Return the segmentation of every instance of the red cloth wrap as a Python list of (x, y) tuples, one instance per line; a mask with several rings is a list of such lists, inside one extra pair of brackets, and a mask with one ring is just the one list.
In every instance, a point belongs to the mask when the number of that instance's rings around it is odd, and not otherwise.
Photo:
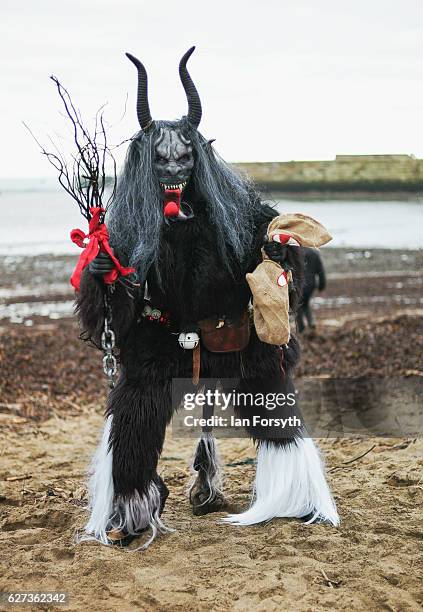
[[(86, 266), (97, 256), (100, 251), (108, 254), (112, 260), (115, 267), (110, 271), (103, 275), (103, 279), (106, 284), (111, 284), (115, 282), (119, 275), (125, 276), (136, 271), (134, 268), (127, 268), (123, 267), (113, 253), (109, 243), (109, 234), (106, 225), (100, 221), (101, 217), (105, 214), (105, 210), (100, 207), (93, 207), (89, 209), (92, 216), (89, 222), (89, 231), (87, 235), (80, 229), (73, 229), (70, 234), (71, 240), (80, 247), (84, 249), (80, 256), (70, 281), (74, 288), (79, 292), (81, 275)], [(83, 243), (85, 239), (89, 239), (88, 244)]]

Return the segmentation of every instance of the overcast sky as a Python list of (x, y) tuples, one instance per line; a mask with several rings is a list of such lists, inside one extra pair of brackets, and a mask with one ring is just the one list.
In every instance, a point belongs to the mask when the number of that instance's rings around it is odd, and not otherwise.
[[(56, 92), (48, 77), (52, 72), (64, 83), (89, 123), (96, 109), (107, 101), (106, 116), (112, 125), (111, 136), (116, 143), (130, 136), (138, 127), (135, 110), (136, 70), (123, 54), (128, 50), (140, 58), (147, 67), (150, 85), (150, 107), (154, 118), (176, 119), (186, 112), (186, 102), (177, 71), (178, 60), (191, 44), (198, 46), (188, 65), (203, 101), (202, 134), (216, 140), (216, 148), (228, 161), (331, 159), (337, 154), (410, 153), (423, 157), (423, 0), (159, 0), (0, 0), (0, 99), (1, 177), (42, 177), (53, 173), (20, 123), (25, 120), (42, 140), (48, 133), (58, 139), (66, 132)], [(128, 93), (127, 115), (119, 123)]]

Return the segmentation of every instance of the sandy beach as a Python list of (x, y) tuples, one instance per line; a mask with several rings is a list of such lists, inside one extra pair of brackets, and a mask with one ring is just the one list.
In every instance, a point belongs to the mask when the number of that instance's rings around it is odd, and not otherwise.
[[(333, 437), (320, 441), (342, 522), (338, 530), (324, 525), (307, 526), (295, 520), (275, 520), (267, 525), (239, 528), (219, 524), (222, 513), (193, 518), (187, 496), (194, 440), (173, 438), (170, 430), (159, 468), (171, 492), (163, 518), (176, 532), (160, 537), (146, 552), (124, 551), (89, 543), (74, 546), (73, 537), (86, 518), (86, 471), (101, 429), (106, 387), (100, 368), (100, 354), (79, 340), (76, 323), (71, 317), (73, 295), (66, 282), (76, 258), (66, 256), (2, 258), (0, 263), (2, 282), (0, 334), (0, 406), (2, 457), (0, 476), (1, 564), (0, 590), (63, 590), (69, 594), (69, 610), (226, 610), (394, 610), (415, 611), (423, 605), (421, 508), (423, 492), (423, 444), (419, 436), (390, 438), (361, 436)], [(423, 351), (422, 253), (418, 251), (327, 249), (323, 252), (329, 278), (327, 291), (315, 300), (318, 327), (301, 338), (303, 358), (296, 379), (370, 376), (384, 378), (394, 376), (422, 379), (421, 355)], [(247, 507), (254, 473), (254, 447), (247, 439), (219, 440), (225, 476), (225, 494), (231, 511)]]

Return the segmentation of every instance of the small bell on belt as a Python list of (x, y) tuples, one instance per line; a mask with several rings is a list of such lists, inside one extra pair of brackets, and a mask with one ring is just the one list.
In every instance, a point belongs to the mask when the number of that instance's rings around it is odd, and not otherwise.
[(193, 364), (192, 381), (194, 385), (198, 385), (200, 374), (200, 366), (201, 362), (200, 353), (200, 342), (199, 333), (192, 331), (187, 332), (182, 332), (179, 334), (178, 341), (180, 345), (183, 349), (188, 349), (193, 351)]
[(193, 350), (198, 346), (199, 342), (199, 335), (195, 332), (181, 332), (178, 337), (178, 341), (180, 345), (183, 349), (188, 349)]

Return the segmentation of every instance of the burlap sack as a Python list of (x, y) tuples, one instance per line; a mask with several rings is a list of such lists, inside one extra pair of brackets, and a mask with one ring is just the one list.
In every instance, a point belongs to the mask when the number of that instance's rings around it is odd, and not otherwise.
[[(290, 339), (288, 283), (290, 279), (290, 273), (286, 274), (280, 265), (269, 259), (262, 250), (264, 260), (253, 272), (246, 275), (246, 279), (250, 287), (253, 297), (254, 323), (258, 337), (264, 342), (275, 345), (286, 344)], [(299, 246), (305, 246), (317, 248), (329, 242), (332, 238), (324, 226), (311, 217), (298, 213), (280, 215), (272, 220), (268, 227), (268, 239), (284, 244), (293, 245), (293, 249)]]
[[(290, 213), (277, 216), (269, 224), (267, 233), (270, 240), (274, 240), (279, 234), (291, 236), (298, 244), (302, 246), (318, 248), (330, 241), (332, 237), (326, 229), (321, 223), (309, 216), (299, 213)], [(281, 241), (276, 239), (277, 243)]]
[(253, 304), (254, 324), (258, 337), (264, 342), (276, 345), (286, 344), (290, 339), (288, 282), (289, 278), (280, 265), (269, 259), (265, 259), (253, 272), (246, 275), (246, 279), (253, 295)]

